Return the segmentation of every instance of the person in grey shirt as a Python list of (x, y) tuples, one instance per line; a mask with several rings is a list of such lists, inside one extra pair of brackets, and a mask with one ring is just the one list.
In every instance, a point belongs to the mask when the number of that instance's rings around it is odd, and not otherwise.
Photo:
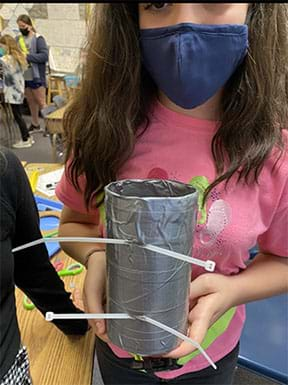
[(29, 129), (30, 132), (40, 130), (39, 113), (39, 108), (41, 110), (46, 107), (46, 78), (45, 74), (46, 64), (48, 60), (48, 48), (44, 37), (36, 33), (36, 31), (29, 16), (25, 15), (21, 15), (17, 18), (17, 22), (21, 35), (16, 37), (19, 46), (25, 55), (29, 66), (24, 75), (25, 83), (25, 92), (31, 115), (31, 125)]

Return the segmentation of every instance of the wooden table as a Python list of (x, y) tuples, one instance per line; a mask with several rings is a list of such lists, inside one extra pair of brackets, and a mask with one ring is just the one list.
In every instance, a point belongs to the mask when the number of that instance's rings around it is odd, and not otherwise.
[(67, 105), (64, 106), (51, 113), (45, 117), (45, 121), (47, 129), (50, 134), (62, 134), (63, 132), (63, 128), (62, 124), (63, 118), (64, 113), (67, 107)]
[(68, 104), (66, 104), (66, 105), (59, 109), (51, 113), (44, 118), (46, 128), (51, 138), (51, 141), (53, 157), (54, 161), (58, 160), (59, 153), (63, 153), (63, 116)]
[[(51, 323), (45, 320), (41, 313), (36, 308), (30, 312), (23, 308), (23, 293), (18, 289), (16, 289), (16, 300), (18, 321), (23, 344), (27, 347), (31, 366), (31, 374), (33, 381), (33, 385), (90, 385), (92, 376), (93, 360), (95, 338), (91, 330), (84, 336), (66, 336), (61, 332)], [(85, 276), (85, 271), (80, 274), (75, 276), (62, 277), (65, 283), (66, 290), (71, 292), (70, 284), (72, 283), (78, 288), (82, 289)], [(40, 173), (46, 173), (62, 166), (58, 164), (46, 164), (27, 164), (25, 168), (30, 171), (37, 168)], [(74, 261), (62, 251), (54, 257), (60, 258), (64, 263), (65, 267)], [(37, 196), (41, 194), (36, 191)], [(56, 196), (52, 199), (57, 200)]]

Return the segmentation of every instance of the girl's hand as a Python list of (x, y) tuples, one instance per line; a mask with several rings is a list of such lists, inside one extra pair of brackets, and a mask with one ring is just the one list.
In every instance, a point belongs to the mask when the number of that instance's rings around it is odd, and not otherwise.
[[(105, 313), (104, 309), (105, 301), (106, 272), (106, 259), (105, 252), (98, 252), (89, 256), (88, 267), (84, 284), (83, 299), (85, 311), (89, 313)], [(109, 342), (109, 340), (106, 331), (106, 325), (105, 320), (88, 320), (89, 323), (93, 330), (95, 334), (105, 342)]]
[[(201, 344), (210, 326), (233, 305), (233, 293), (231, 285), (231, 278), (223, 275), (213, 273), (212, 275), (208, 273), (198, 277), (190, 284), (190, 311), (188, 319), (189, 325), (187, 336)], [(180, 358), (187, 355), (197, 349), (191, 344), (185, 341), (183, 341), (177, 348), (162, 357)]]

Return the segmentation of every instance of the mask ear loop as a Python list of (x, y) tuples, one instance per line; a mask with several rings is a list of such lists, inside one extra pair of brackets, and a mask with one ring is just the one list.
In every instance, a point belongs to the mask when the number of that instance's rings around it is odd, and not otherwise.
[(137, 316), (133, 317), (125, 313), (121, 313), (115, 314), (116, 313), (96, 314), (89, 313), (77, 314), (58, 314), (51, 312), (47, 312), (45, 318), (48, 321), (52, 321), (56, 319), (101, 319), (137, 319), (146, 322), (155, 326), (163, 330), (167, 331), (181, 339), (191, 344), (198, 349), (212, 367), (216, 370), (218, 368), (206, 352), (199, 343), (195, 341), (181, 333), (173, 329), (162, 323), (152, 319), (146, 316)]

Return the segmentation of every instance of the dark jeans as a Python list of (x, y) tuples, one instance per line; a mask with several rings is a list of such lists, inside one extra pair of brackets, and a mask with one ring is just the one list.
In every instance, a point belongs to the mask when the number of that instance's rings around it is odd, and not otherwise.
[(164, 380), (156, 377), (151, 374), (144, 373), (130, 368), (128, 363), (129, 359), (121, 358), (116, 357), (107, 344), (98, 338), (96, 338), (96, 349), (98, 361), (102, 377), (105, 385), (154, 385), (158, 384), (185, 385), (231, 385), (233, 381), (234, 370), (236, 366), (239, 352), (239, 344), (226, 356), (217, 362), (217, 370), (214, 370), (211, 366), (197, 372), (194, 372), (183, 375), (171, 380)]
[(22, 140), (25, 141), (29, 138), (30, 135), (29, 134), (26, 123), (22, 116), (21, 107), (21, 105), (19, 104), (10, 104), (15, 120), (17, 123), (20, 129)]

